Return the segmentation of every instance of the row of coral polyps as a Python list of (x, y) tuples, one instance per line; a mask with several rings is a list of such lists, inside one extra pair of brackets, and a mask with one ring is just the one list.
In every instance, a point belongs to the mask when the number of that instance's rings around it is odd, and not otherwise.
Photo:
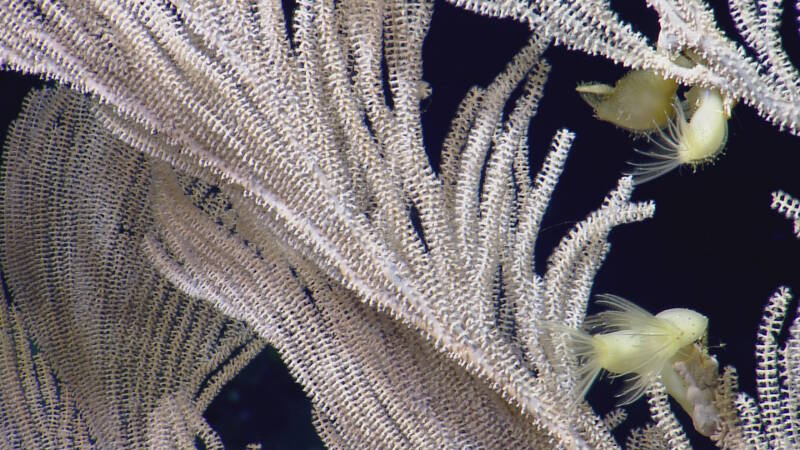
[[(712, 162), (720, 155), (726, 144), (728, 131), (727, 124), (734, 101), (725, 97), (718, 89), (693, 86), (685, 92), (683, 100), (679, 99), (677, 82), (663, 77), (651, 70), (632, 70), (618, 80), (614, 86), (598, 83), (580, 84), (576, 89), (584, 100), (592, 107), (597, 118), (639, 135), (645, 135), (653, 145), (648, 151), (636, 150), (648, 158), (645, 162), (632, 163), (634, 180), (639, 184), (655, 179), (684, 164), (695, 170), (701, 166)], [(685, 64), (694, 64), (687, 58), (681, 57)]]

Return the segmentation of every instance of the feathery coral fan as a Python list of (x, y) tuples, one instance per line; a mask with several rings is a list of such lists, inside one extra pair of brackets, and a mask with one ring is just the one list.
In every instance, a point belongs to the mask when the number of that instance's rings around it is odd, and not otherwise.
[[(11, 152), (18, 163), (4, 179), (4, 239), (14, 244), (2, 259), (16, 306), (42, 312), (26, 315), (24, 330), (49, 343), (40, 350), (67, 391), (89, 392), (75, 408), (92, 419), (97, 447), (131, 446), (192, 446), (195, 437), (213, 437), (198, 412), (213, 393), (204, 380), (238, 344), (258, 347), (254, 333), (276, 345), (313, 402), (316, 428), (331, 448), (443, 448), (615, 448), (611, 430), (622, 414), (602, 418), (586, 404), (566, 402), (579, 377), (568, 352), (544, 353), (539, 320), (559, 321), (576, 328), (583, 319), (592, 283), (609, 248), (608, 235), (615, 226), (650, 217), (653, 204), (631, 202), (632, 179), (623, 177), (599, 209), (573, 227), (555, 248), (547, 265), (534, 265), (544, 214), (575, 134), (558, 131), (539, 171), (531, 171), (527, 135), (550, 71), (541, 54), (553, 42), (608, 57), (635, 69), (652, 70), (685, 85), (714, 89), (755, 108), (765, 119), (798, 134), (797, 75), (775, 41), (776, 8), (731, 2), (736, 24), (749, 49), (741, 49), (717, 30), (710, 10), (697, 1), (651, 1), (661, 24), (658, 50), (600, 2), (470, 0), (456, 3), (484, 14), (517, 19), (535, 32), (528, 43), (493, 82), (469, 91), (454, 118), (438, 167), (428, 163), (421, 126), (422, 48), (433, 11), (430, 2), (301, 0), (291, 13), (276, 1), (129, 1), (0, 1), (0, 64), (55, 79), (89, 95), (83, 98), (60, 85), (34, 94)], [(707, 394), (717, 381), (716, 366), (702, 354), (698, 361), (676, 361), (694, 422), (737, 426), (726, 410), (717, 411)], [(643, 431), (642, 449), (655, 442), (685, 449), (688, 442), (670, 409), (665, 388), (656, 382), (648, 390), (654, 426)], [(674, 64), (673, 56), (689, 48), (704, 62), (690, 68)], [(28, 372), (2, 372), (3, 386), (35, 378)], [(123, 341), (137, 320), (157, 331)], [(41, 408), (36, 395), (32, 403), (15, 397), (8, 408)], [(80, 341), (77, 360), (61, 349)], [(124, 157), (109, 165), (110, 149), (123, 149)], [(623, 283), (643, 275), (640, 267), (619, 278)], [(673, 233), (648, 238), (673, 243)], [(232, 371), (223, 369), (214, 380), (226, 380)], [(120, 285), (141, 290), (129, 297)], [(109, 185), (129, 187), (119, 196)], [(151, 283), (138, 283), (141, 268)], [(36, 227), (20, 226), (33, 216)]]

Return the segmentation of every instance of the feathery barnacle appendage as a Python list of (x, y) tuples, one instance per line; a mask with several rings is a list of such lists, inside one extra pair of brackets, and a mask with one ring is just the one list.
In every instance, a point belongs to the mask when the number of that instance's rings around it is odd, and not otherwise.
[[(659, 177), (683, 165), (688, 165), (694, 170), (715, 160), (723, 150), (727, 140), (728, 128), (727, 123), (728, 117), (722, 96), (718, 91), (694, 87), (687, 92), (685, 105), (681, 104), (675, 97), (673, 108), (676, 112), (674, 119), (670, 120), (665, 130), (659, 129), (655, 137), (647, 136), (655, 148), (650, 151), (635, 150), (639, 153), (652, 159), (652, 161), (630, 163), (634, 168), (632, 173), (638, 185)], [(687, 120), (685, 109), (687, 109), (691, 117)]]

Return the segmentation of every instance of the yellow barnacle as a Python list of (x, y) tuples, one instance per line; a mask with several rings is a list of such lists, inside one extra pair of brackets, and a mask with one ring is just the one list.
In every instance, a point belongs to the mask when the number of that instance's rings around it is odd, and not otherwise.
[(672, 308), (656, 314), (655, 318), (664, 320), (674, 325), (676, 333), (672, 336), (679, 347), (683, 347), (701, 339), (705, 337), (708, 325), (708, 319), (701, 314), (689, 309), (683, 308)]
[[(729, 112), (730, 107), (726, 106), (726, 102), (719, 90), (702, 88), (695, 86), (687, 92), (685, 105), (676, 104), (674, 108), (677, 113), (665, 131), (659, 130), (657, 137), (651, 139), (656, 148), (651, 151), (641, 153), (653, 159), (645, 163), (631, 163), (635, 167), (633, 173), (636, 184), (640, 184), (658, 177), (682, 165), (688, 165), (695, 169), (702, 165), (713, 161), (723, 150), (727, 141)], [(687, 121), (685, 108), (691, 116)]]
[[(648, 387), (664, 372), (672, 373), (672, 363), (690, 353), (690, 348), (705, 337), (709, 319), (696, 311), (682, 308), (665, 310), (655, 316), (625, 299), (611, 295), (600, 296), (599, 302), (610, 308), (586, 319), (586, 327), (595, 334), (573, 329), (560, 329), (570, 337), (571, 349), (580, 362), (577, 384), (581, 399), (601, 371), (605, 370), (614, 376), (628, 376), (628, 386), (619, 394), (621, 404), (631, 403), (640, 397)], [(678, 396), (683, 397), (682, 392), (675, 392)]]
[(636, 133), (647, 133), (666, 126), (674, 114), (672, 105), (678, 86), (675, 81), (664, 78), (650, 70), (632, 70), (616, 82), (615, 86), (595, 83), (579, 85), (576, 89), (584, 100), (593, 108), (597, 118)]
[(722, 150), (727, 140), (727, 122), (728, 118), (725, 112), (724, 103), (721, 93), (715, 89), (708, 89), (693, 87), (687, 94), (687, 98), (692, 114), (688, 123), (682, 123), (678, 142), (677, 155), (681, 163), (695, 165), (710, 161)]

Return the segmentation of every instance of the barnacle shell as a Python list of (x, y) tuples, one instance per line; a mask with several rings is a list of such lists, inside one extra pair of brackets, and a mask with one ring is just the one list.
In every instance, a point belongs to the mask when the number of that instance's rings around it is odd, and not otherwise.
[(693, 87), (687, 94), (687, 102), (692, 113), (690, 121), (679, 124), (680, 132), (677, 149), (678, 158), (682, 164), (698, 164), (712, 160), (724, 147), (727, 140), (727, 124), (728, 116), (725, 111), (723, 98), (718, 90)]
[(593, 108), (597, 118), (611, 123), (622, 128), (638, 133), (643, 133), (662, 128), (667, 125), (674, 114), (672, 105), (678, 86), (677, 82), (669, 79), (665, 79), (651, 70), (632, 70), (616, 82), (614, 88), (608, 85), (593, 83), (580, 85), (576, 89), (584, 100)]

